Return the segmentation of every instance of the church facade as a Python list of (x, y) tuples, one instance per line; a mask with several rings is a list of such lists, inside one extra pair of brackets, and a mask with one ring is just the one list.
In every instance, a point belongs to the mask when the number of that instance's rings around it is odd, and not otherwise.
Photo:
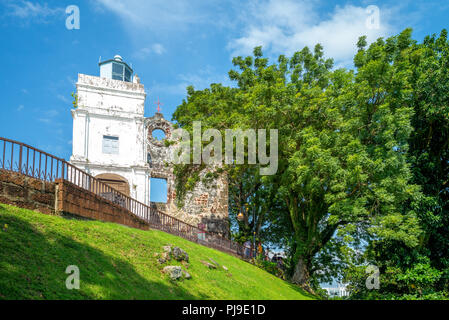
[[(176, 205), (175, 178), (171, 164), (174, 146), (154, 137), (153, 133), (157, 130), (163, 131), (166, 139), (170, 140), (174, 125), (157, 112), (154, 116), (146, 118), (144, 112), (146, 95), (144, 87), (137, 75), (133, 75), (133, 70), (119, 55), (114, 58), (100, 63), (100, 76), (79, 74), (77, 84), (77, 107), (72, 110), (73, 124), (73, 148), (70, 162), (74, 165), (121, 192), (147, 205), (154, 206), (166, 213), (188, 223), (225, 236), (229, 236), (228, 207), (228, 190), (226, 177), (221, 177), (212, 184), (205, 185), (201, 180), (194, 189), (186, 195), (184, 204), (181, 208)], [(167, 187), (167, 203), (157, 203), (150, 198), (151, 178), (165, 179)]]

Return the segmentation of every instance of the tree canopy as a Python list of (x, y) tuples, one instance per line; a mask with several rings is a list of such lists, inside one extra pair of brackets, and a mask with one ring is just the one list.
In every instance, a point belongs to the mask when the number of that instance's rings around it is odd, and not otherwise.
[[(237, 84), (234, 88), (212, 83), (209, 89), (199, 90), (189, 87), (187, 97), (172, 116), (181, 127), (191, 130), (193, 121), (201, 121), (203, 129), (214, 128), (223, 131), (230, 128), (278, 129), (278, 169), (275, 175), (260, 176), (257, 171), (261, 164), (225, 165), (219, 168), (228, 175), (230, 196), (230, 217), (238, 228), (234, 239), (246, 239), (254, 230), (261, 240), (283, 245), (290, 253), (291, 281), (311, 291), (318, 288), (318, 282), (337, 275), (344, 277), (361, 297), (367, 290), (361, 290), (363, 265), (376, 262), (384, 273), (388, 265), (397, 268), (400, 261), (426, 249), (411, 267), (414, 271), (447, 269), (449, 248), (447, 202), (448, 163), (447, 159), (448, 135), (448, 97), (449, 81), (448, 44), (444, 30), (439, 38), (429, 37), (420, 45), (411, 38), (411, 28), (385, 40), (381, 38), (367, 47), (366, 37), (361, 37), (357, 43), (358, 51), (354, 58), (354, 70), (334, 69), (332, 60), (324, 57), (323, 47), (318, 44), (312, 51), (307, 47), (289, 57), (282, 55), (272, 65), (257, 46), (252, 56), (234, 58), (229, 77)], [(192, 165), (181, 165), (175, 170), (181, 181), (177, 186), (180, 194), (195, 182)], [(234, 221), (238, 211), (246, 215), (242, 222)], [(394, 257), (387, 255), (399, 248), (404, 252)]]

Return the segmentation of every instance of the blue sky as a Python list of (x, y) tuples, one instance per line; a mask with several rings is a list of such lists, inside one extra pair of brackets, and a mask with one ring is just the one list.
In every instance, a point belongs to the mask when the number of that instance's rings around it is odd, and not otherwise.
[[(139, 76), (147, 91), (146, 116), (152, 116), (156, 109), (155, 101), (160, 98), (165, 118), (170, 119), (173, 112), (186, 96), (185, 86), (192, 84), (197, 90), (207, 87), (210, 83), (219, 82), (230, 85), (227, 75), (232, 66), (232, 56), (250, 54), (254, 46), (262, 44), (267, 55), (272, 58), (280, 54), (289, 54), (318, 42), (323, 43), (326, 55), (336, 60), (336, 65), (350, 67), (357, 37), (366, 34), (370, 42), (380, 36), (392, 35), (407, 27), (414, 28), (414, 38), (420, 40), (427, 34), (437, 33), (448, 27), (449, 1), (345, 1), (303, 0), (253, 1), (180, 0), (172, 1), (128, 0), (42, 1), (0, 0), (0, 40), (2, 44), (0, 59), (2, 63), (0, 123), (0, 136), (24, 142), (66, 159), (70, 158), (72, 134), (71, 101), (78, 73), (98, 75), (99, 56), (104, 60), (120, 54)], [(67, 16), (65, 10), (71, 4), (80, 8), (80, 30), (68, 30), (65, 23)], [(368, 17), (366, 9), (371, 4), (381, 9), (379, 29), (368, 29), (365, 23)]]

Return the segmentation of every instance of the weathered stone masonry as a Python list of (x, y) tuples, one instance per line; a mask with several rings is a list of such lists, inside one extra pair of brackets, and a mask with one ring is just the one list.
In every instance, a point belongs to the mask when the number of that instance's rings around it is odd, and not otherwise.
[(167, 204), (152, 203), (152, 205), (157, 207), (168, 214), (190, 224), (197, 226), (201, 224), (205, 226), (208, 231), (217, 233), (225, 236), (229, 236), (228, 212), (228, 186), (226, 176), (222, 176), (218, 179), (206, 185), (201, 180), (209, 170), (204, 170), (200, 175), (200, 180), (192, 191), (188, 192), (184, 200), (184, 206), (180, 209), (176, 204), (176, 192), (175, 188), (176, 178), (173, 173), (173, 167), (169, 164), (173, 161), (174, 150), (177, 146), (176, 144), (167, 146), (164, 141), (155, 140), (152, 136), (152, 132), (157, 129), (162, 130), (165, 134), (164, 140), (171, 141), (173, 129), (172, 123), (164, 119), (161, 113), (156, 113), (155, 116), (145, 119), (145, 124), (148, 134), (147, 150), (151, 159), (150, 168), (150, 177), (166, 179), (167, 183)]

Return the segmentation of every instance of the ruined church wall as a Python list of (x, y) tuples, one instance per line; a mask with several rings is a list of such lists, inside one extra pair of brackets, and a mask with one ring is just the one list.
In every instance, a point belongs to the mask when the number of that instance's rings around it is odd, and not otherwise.
[[(176, 182), (172, 166), (174, 150), (178, 146), (174, 145), (167, 145), (162, 141), (158, 141), (152, 138), (151, 132), (156, 129), (164, 131), (166, 135), (165, 139), (170, 140), (173, 129), (170, 122), (162, 118), (162, 114), (156, 114), (154, 117), (146, 119), (146, 123), (148, 138), (148, 142), (147, 149), (151, 156), (152, 161), (150, 173), (150, 177), (167, 179), (167, 202), (165, 205), (166, 213), (170, 215), (195, 226), (203, 224), (207, 231), (218, 233), (225, 236), (229, 236), (228, 207), (228, 188), (227, 177), (223, 175), (207, 184), (204, 180), (205, 175), (210, 171), (207, 168), (200, 173), (200, 179), (194, 188), (185, 195), (182, 208), (177, 206), (176, 192), (175, 188)], [(151, 205), (161, 207), (161, 204), (154, 203)]]
[(229, 236), (228, 205), (228, 188), (227, 177), (223, 175), (212, 181), (207, 183), (202, 180), (208, 171), (204, 170), (200, 175), (200, 180), (193, 189), (187, 193), (184, 199), (184, 204), (182, 208), (178, 208), (176, 204), (176, 192), (174, 188), (169, 196), (169, 201), (167, 205), (169, 214), (180, 219), (196, 226), (199, 224), (205, 225), (208, 231), (218, 233), (225, 236)]

